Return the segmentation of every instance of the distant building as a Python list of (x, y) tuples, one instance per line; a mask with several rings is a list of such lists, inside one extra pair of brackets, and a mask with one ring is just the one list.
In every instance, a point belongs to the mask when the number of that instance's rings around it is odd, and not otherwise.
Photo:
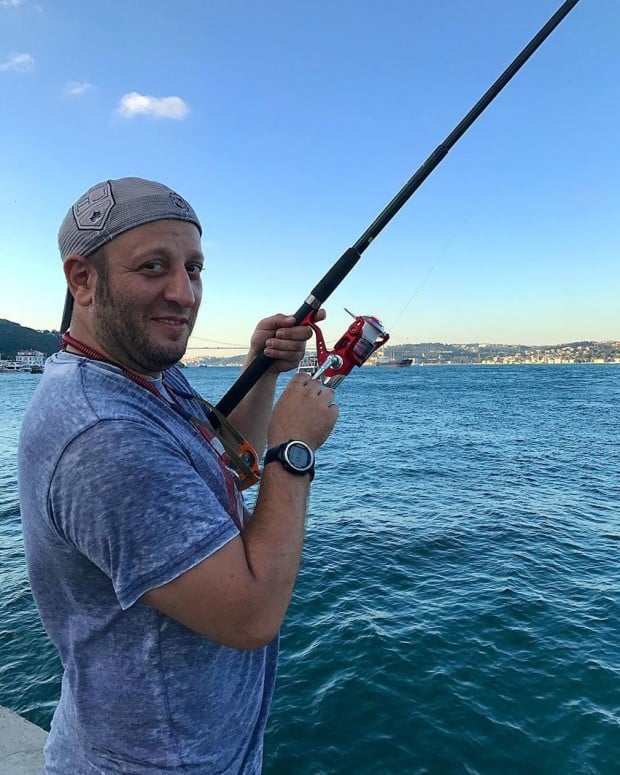
[(15, 359), (16, 362), (20, 368), (29, 368), (33, 366), (38, 366), (43, 367), (45, 362), (46, 355), (40, 351), (30, 350), (24, 350), (18, 352)]

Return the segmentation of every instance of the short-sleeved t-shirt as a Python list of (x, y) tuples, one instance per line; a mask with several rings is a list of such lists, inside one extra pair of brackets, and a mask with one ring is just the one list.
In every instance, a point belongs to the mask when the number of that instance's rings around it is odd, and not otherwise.
[[(277, 640), (262, 649), (240, 650), (216, 644), (140, 601), (146, 591), (170, 581), (196, 565), (238, 535), (225, 476), (216, 454), (182, 414), (111, 366), (64, 352), (50, 358), (24, 418), (19, 449), (19, 482), (23, 529), (31, 588), (45, 628), (59, 651), (64, 669), (61, 695), (46, 748), (46, 772), (94, 773), (255, 773), (261, 770), (262, 740), (275, 682)], [(165, 384), (183, 396), (193, 392), (178, 368), (167, 371)], [(202, 411), (195, 401), (179, 399), (194, 414)]]

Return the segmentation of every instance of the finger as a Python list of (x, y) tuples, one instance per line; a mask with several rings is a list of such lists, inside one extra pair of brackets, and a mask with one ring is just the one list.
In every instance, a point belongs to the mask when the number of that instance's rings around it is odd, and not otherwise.
[(329, 388), (325, 388), (322, 382), (318, 379), (311, 379), (309, 383), (306, 387), (313, 395), (320, 396), (323, 398), (322, 395), (324, 391), (329, 390)]
[(303, 341), (291, 339), (279, 339), (269, 338), (265, 343), (265, 347), (283, 353), (293, 353), (302, 354), (305, 349)]
[(287, 329), (295, 325), (294, 317), (279, 314), (274, 316), (261, 320), (257, 325), (252, 336), (253, 340), (257, 341), (275, 336), (279, 330)]
[(289, 327), (295, 324), (295, 320), (294, 316), (281, 313), (277, 313), (277, 314), (269, 316), (259, 321), (256, 327), (259, 329), (275, 329), (279, 327)]
[[(309, 320), (314, 323), (322, 321), (326, 318), (326, 311), (322, 307), (317, 310), (313, 310), (306, 316), (305, 320)], [(305, 325), (309, 325), (306, 322)]]
[(297, 373), (291, 380), (290, 384), (293, 385), (297, 384), (302, 388), (306, 388), (313, 385), (317, 383), (317, 380), (312, 379), (308, 374), (304, 373)]
[(321, 397), (329, 406), (334, 405), (334, 400), (335, 394), (333, 389), (329, 387), (322, 385), (322, 395)]
[(275, 332), (275, 336), (280, 339), (292, 339), (298, 341), (306, 341), (312, 337), (313, 333), (312, 329), (308, 326), (295, 326), (297, 327), (280, 329)]
[(297, 325), (294, 316), (290, 316), (279, 314), (269, 318), (264, 321), (265, 325), (262, 327), (265, 329), (269, 329), (275, 331), (279, 329), (289, 329)]

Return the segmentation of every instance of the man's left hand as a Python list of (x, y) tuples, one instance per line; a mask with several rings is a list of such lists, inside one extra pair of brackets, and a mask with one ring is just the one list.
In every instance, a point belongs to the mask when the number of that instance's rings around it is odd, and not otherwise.
[[(259, 322), (251, 338), (249, 356), (253, 358), (261, 352), (275, 361), (269, 370), (273, 373), (278, 373), (292, 370), (297, 368), (304, 354), (306, 343), (313, 335), (312, 329), (308, 325), (300, 326), (296, 325), (294, 317), (279, 314), (265, 318)], [(325, 318), (325, 311), (321, 309), (315, 315), (315, 320), (319, 322)]]

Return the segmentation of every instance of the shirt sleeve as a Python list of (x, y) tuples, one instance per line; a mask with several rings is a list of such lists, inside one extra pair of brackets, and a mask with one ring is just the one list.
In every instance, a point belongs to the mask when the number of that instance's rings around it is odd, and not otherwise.
[(57, 532), (109, 578), (122, 609), (127, 609), (149, 590), (172, 580), (199, 563), (239, 534), (227, 508), (227, 492), (219, 466), (210, 449), (206, 451), (204, 470), (199, 471), (196, 463), (174, 436), (158, 426), (130, 420), (102, 420), (85, 430), (68, 445), (57, 466), (50, 489), (50, 516)]

